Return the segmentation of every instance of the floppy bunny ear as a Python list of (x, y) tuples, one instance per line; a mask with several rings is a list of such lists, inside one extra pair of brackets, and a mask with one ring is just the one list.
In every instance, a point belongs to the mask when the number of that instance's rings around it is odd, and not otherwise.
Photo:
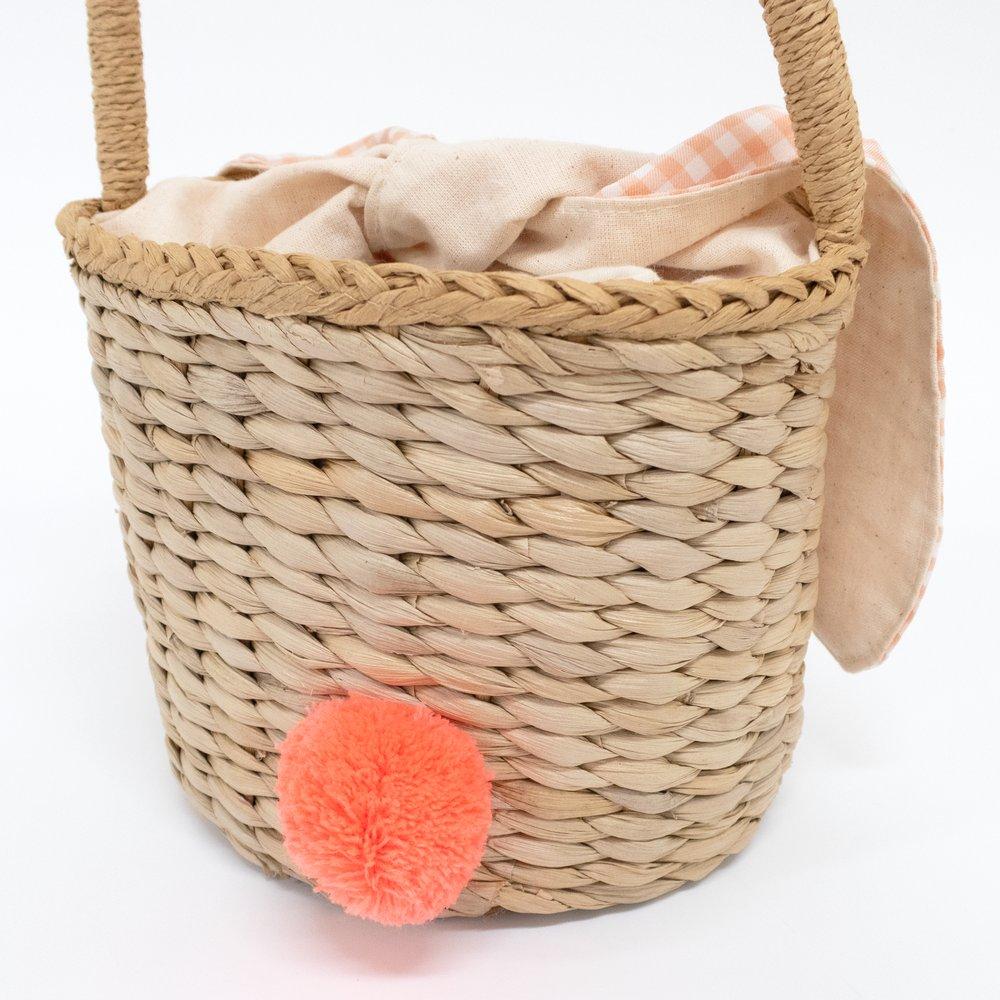
[(912, 620), (930, 574), (939, 537), (942, 508), (942, 432), (944, 389), (935, 259), (928, 232), (914, 203), (887, 169), (869, 169), (864, 232), (872, 247), (858, 291), (853, 319), (839, 336), (836, 365), (837, 390), (831, 398), (826, 466), (826, 502), (820, 547), (821, 577), (815, 633), (846, 670), (859, 671), (883, 661)]

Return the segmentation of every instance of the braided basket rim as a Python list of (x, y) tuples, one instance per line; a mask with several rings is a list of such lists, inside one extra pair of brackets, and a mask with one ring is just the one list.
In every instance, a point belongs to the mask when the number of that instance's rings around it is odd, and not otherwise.
[(774, 275), (690, 283), (668, 280), (649, 282), (627, 279), (592, 282), (571, 278), (545, 278), (511, 271), (477, 272), (432, 269), (400, 262), (369, 264), (359, 260), (330, 260), (303, 253), (288, 254), (246, 247), (167, 243), (111, 234), (92, 218), (102, 209), (97, 199), (66, 204), (55, 221), (67, 253), (82, 270), (148, 298), (241, 308), (268, 318), (308, 316), (351, 328), (376, 327), (389, 331), (417, 323), (443, 327), (466, 325), (497, 326), (537, 335), (576, 339), (602, 335), (638, 342), (697, 340), (706, 335), (767, 330), (815, 318), (846, 303), (869, 250), (865, 241), (826, 250), (817, 260)]

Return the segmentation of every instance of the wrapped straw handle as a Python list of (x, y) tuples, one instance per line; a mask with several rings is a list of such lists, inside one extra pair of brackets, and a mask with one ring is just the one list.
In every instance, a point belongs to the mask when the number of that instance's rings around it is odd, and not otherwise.
[(148, 172), (147, 116), (143, 73), (138, 0), (87, 0), (88, 38), (93, 90), (93, 102), (98, 160), (102, 185), (102, 209), (107, 210), (126, 207), (145, 195)]
[[(860, 236), (864, 191), (864, 157), (859, 123), (833, 0), (760, 0), (777, 62), (803, 170), (803, 184), (811, 206), (821, 251), (857, 244)], [(97, 147), (102, 184), (102, 207), (106, 210), (128, 206), (145, 194), (148, 171), (148, 147), (138, 0), (87, 0), (89, 41)]]

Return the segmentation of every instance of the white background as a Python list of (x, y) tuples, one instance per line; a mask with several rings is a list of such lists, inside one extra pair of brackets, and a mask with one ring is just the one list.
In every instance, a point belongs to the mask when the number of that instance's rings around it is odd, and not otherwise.
[[(83, 324), (52, 220), (63, 202), (99, 192), (92, 148), (83, 0), (5, 4), (0, 56), (5, 213), (0, 249), (0, 540), (0, 731), (2, 735), (0, 993), (9, 998), (423, 998), (646, 997), (828, 1000), (998, 997), (998, 708), (1000, 664), (997, 546), (998, 221), (997, 6), (984, 0), (843, 0), (840, 8), (866, 134), (877, 137), (926, 213), (941, 259), (949, 382), (946, 533), (937, 573), (919, 616), (887, 665), (863, 676), (844, 675), (817, 643), (811, 651), (804, 737), (781, 793), (750, 848), (697, 887), (640, 907), (560, 919), (492, 918), (392, 931), (346, 917), (301, 886), (268, 880), (244, 862), (188, 807), (168, 768), (112, 503)], [(522, 134), (660, 151), (733, 110), (779, 99), (775, 69), (754, 0), (701, 3), (481, 0), (335, 3), (324, 0), (147, 0), (144, 7), (154, 177), (209, 173), (240, 152), (324, 151), (385, 125), (398, 124), (450, 139)]]

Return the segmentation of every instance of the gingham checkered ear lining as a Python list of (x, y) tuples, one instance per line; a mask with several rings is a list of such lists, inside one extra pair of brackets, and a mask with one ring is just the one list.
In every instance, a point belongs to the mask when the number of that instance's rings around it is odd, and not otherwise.
[(598, 196), (608, 198), (650, 196), (697, 190), (758, 173), (794, 162), (797, 157), (791, 123), (786, 113), (777, 107), (762, 106), (729, 115), (626, 177), (602, 189)]
[[(640, 197), (698, 191), (796, 163), (798, 158), (791, 121), (783, 109), (771, 106), (760, 106), (727, 116), (624, 178), (603, 188), (597, 195), (604, 198)], [(871, 140), (865, 140), (865, 154), (870, 164), (888, 174), (890, 169), (877, 144)]]

